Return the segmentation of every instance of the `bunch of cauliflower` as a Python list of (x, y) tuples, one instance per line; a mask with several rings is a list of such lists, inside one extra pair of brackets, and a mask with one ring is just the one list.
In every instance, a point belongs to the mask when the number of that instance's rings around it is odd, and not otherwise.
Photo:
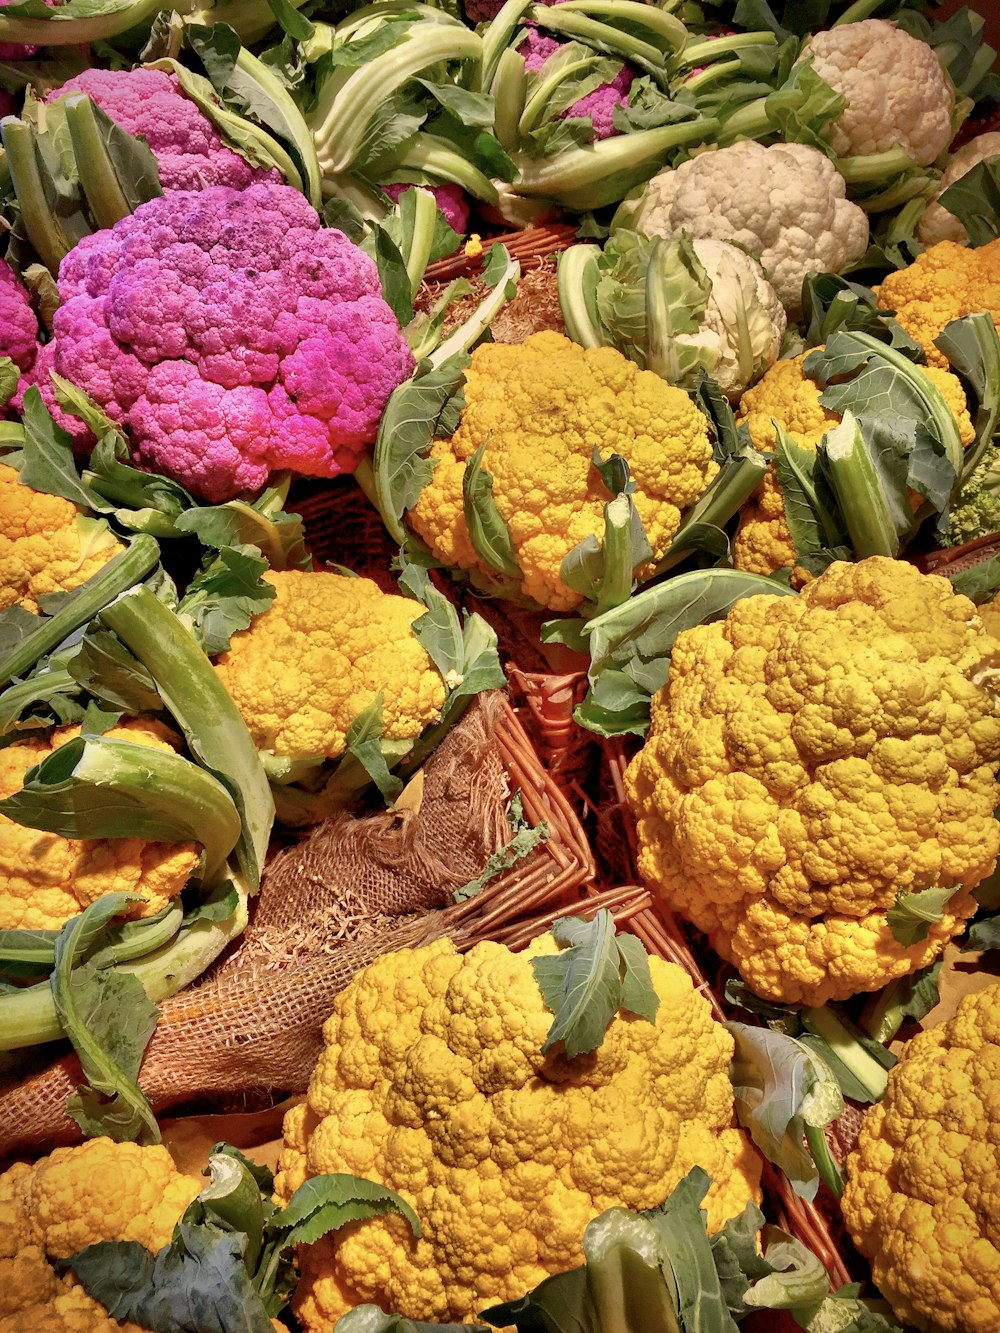
[(541, 1054), (550, 1021), (530, 960), (557, 951), (551, 936), (543, 936), (521, 955), (488, 941), (462, 957), (448, 941), (385, 955), (359, 974), (335, 1001), (306, 1101), (288, 1112), (275, 1196), (286, 1201), (305, 1179), (324, 1172), (351, 1172), (390, 1186), (415, 1208), (423, 1230), (415, 1242), (404, 1219), (393, 1215), (352, 1224), (300, 1252), (302, 1275), (294, 1307), (306, 1331), (318, 1333), (355, 1305), (372, 1301), (415, 1320), (467, 1320), (492, 1303), (518, 1297), (548, 1276), (582, 1263), (582, 1234), (588, 1222), (608, 1207), (652, 1208), (664, 1202), (690, 1167), (701, 1165), (715, 1181), (705, 1203), (710, 1231), (718, 1229), (756, 1194), (759, 1165), (742, 1132), (732, 1126), (733, 1096), (727, 1072), (734, 1042), (681, 968), (651, 957), (650, 974), (659, 1002), (655, 1023), (618, 1013), (597, 1050), (568, 1060), (559, 1044)]
[[(654, 699), (647, 741), (627, 772), (627, 796), (638, 823), (640, 874), (666, 903), (707, 933), (718, 953), (735, 964), (756, 993), (784, 1003), (814, 1005), (876, 989), (931, 962), (977, 909), (971, 891), (993, 871), (1000, 846), (1000, 827), (992, 815), (1000, 794), (995, 770), (1000, 749), (1000, 713), (994, 695), (979, 682), (980, 666), (996, 657), (996, 643), (985, 631), (971, 601), (954, 593), (948, 580), (875, 556), (858, 564), (833, 564), (797, 597), (752, 597), (736, 603), (725, 620), (700, 626), (677, 636), (668, 683)], [(954, 889), (939, 919), (909, 945), (896, 938), (886, 916), (899, 896), (933, 888)]]

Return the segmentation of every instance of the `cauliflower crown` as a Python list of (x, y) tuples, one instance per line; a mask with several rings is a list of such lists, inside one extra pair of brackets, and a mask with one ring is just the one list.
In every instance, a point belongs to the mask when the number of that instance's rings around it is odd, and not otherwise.
[(934, 198), (927, 206), (916, 228), (917, 239), (927, 247), (943, 240), (949, 240), (962, 245), (968, 244), (968, 233), (957, 217), (937, 202), (941, 194), (980, 163), (1000, 157), (1000, 132), (982, 133), (968, 141), (950, 159)]
[[(724, 241), (709, 239), (694, 239), (693, 248), (712, 286), (699, 333), (694, 335), (678, 335), (678, 342), (709, 343), (716, 351), (719, 358), (711, 372), (724, 393), (734, 400), (773, 364), (778, 355), (787, 324), (787, 316), (776, 291), (768, 280), (759, 261), (744, 251)], [(745, 365), (744, 334), (749, 346), (749, 366)]]
[(899, 323), (923, 348), (930, 366), (946, 367), (947, 358), (934, 344), (934, 340), (951, 320), (983, 311), (1000, 324), (1000, 243), (999, 239), (974, 249), (947, 239), (924, 250), (910, 266), (886, 275), (877, 291), (880, 307), (893, 310)]
[(842, 1212), (854, 1242), (872, 1264), (873, 1279), (901, 1320), (919, 1329), (945, 1333), (993, 1333), (1000, 1325), (1000, 1152), (996, 1128), (1000, 1120), (1000, 984), (964, 997), (953, 1018), (909, 1040), (891, 1073), (885, 1098), (866, 1113), (857, 1147), (848, 1160)]
[(274, 601), (248, 628), (233, 635), (228, 650), (217, 659), (216, 670), (237, 705), (258, 748), (292, 759), (318, 757), (335, 758), (343, 753), (350, 724), (381, 695), (385, 739), (415, 739), (439, 715), (445, 699), (445, 683), (412, 630), (413, 622), (426, 611), (421, 602), (384, 592), (371, 580), (323, 572), (285, 571), (264, 575), (277, 591)]
[[(181, 892), (199, 864), (199, 850), (191, 843), (154, 842), (136, 838), (76, 840), (53, 834), (42, 834), (0, 815), (0, 929), (61, 929), (66, 921), (109, 892), (123, 892), (144, 900), (132, 906), (134, 916), (155, 915)], [(67, 741), (81, 734), (79, 726), (54, 731), (50, 737), (20, 740), (0, 750), (0, 800), (22, 789), (26, 772)], [(129, 721), (106, 732), (106, 737), (161, 749), (173, 749), (167, 729), (157, 722)]]
[(113, 227), (85, 238), (63, 259), (58, 280), (62, 304), (55, 316), (54, 369), (88, 392), (128, 432), (138, 465), (172, 476), (201, 498), (219, 502), (263, 485), (272, 469), (289, 468), (308, 475), (329, 476), (352, 470), (373, 438), (390, 392), (412, 371), (413, 358), (391, 310), (382, 297), (375, 264), (339, 231), (321, 228), (318, 214), (298, 192), (284, 185), (256, 182), (240, 192), (225, 186), (171, 193), (144, 204)]
[(668, 385), (654, 373), (642, 370), (613, 348), (583, 349), (558, 333), (543, 331), (516, 345), (487, 344), (476, 349), (466, 379), (466, 405), (454, 437), (436, 441), (430, 455), (438, 464), (408, 518), (437, 557), (449, 566), (488, 573), (478, 559), (464, 518), (462, 482), (467, 461), (484, 444), (483, 466), (493, 478), (493, 497), (512, 537), (525, 595), (543, 607), (566, 611), (583, 600), (561, 581), (562, 559), (587, 535), (604, 536), (604, 507), (611, 498), (592, 462), (595, 447), (605, 458), (616, 452), (628, 462), (636, 488), (634, 499), (655, 557), (663, 553), (679, 526), (682, 511), (695, 501), (716, 473), (706, 420), (684, 391)]
[(38, 325), (27, 291), (19, 281), (10, 265), (0, 259), (0, 357), (9, 357), (20, 370), (24, 371), (29, 369), (36, 355)]
[(832, 162), (818, 149), (802, 144), (775, 144), (767, 148), (749, 139), (715, 151), (702, 153), (673, 169), (665, 170), (651, 178), (632, 225), (646, 234), (674, 238), (686, 230), (694, 236), (733, 242), (757, 256), (785, 308), (792, 312), (799, 310), (803, 278), (811, 271), (838, 272), (863, 254), (868, 242), (868, 220), (862, 209), (846, 199), (846, 185)]
[[(786, 1003), (816, 1005), (874, 989), (930, 963), (976, 909), (971, 890), (994, 870), (1000, 834), (992, 813), (1000, 791), (995, 772), (1000, 745), (1000, 714), (993, 697), (972, 678), (994, 646), (969, 600), (954, 593), (947, 579), (922, 574), (907, 564), (874, 556), (857, 564), (835, 563), (795, 598), (751, 597), (735, 604), (726, 619), (679, 634), (672, 656), (670, 680), (653, 701), (651, 726), (644, 747), (627, 771), (627, 795), (638, 822), (640, 874), (666, 902), (711, 936), (715, 949), (736, 965), (757, 994)], [(885, 916), (899, 895), (936, 886), (957, 890), (925, 939), (908, 946), (897, 941)]]
[(811, 57), (816, 74), (847, 100), (844, 109), (829, 128), (831, 147), (839, 157), (879, 154), (901, 146), (918, 165), (930, 165), (946, 149), (953, 135), (954, 92), (932, 47), (885, 19), (869, 19), (840, 25), (813, 35), (803, 48), (802, 56)]
[(727, 1070), (734, 1043), (680, 967), (651, 958), (651, 977), (660, 1000), (655, 1024), (618, 1014), (599, 1049), (567, 1061), (559, 1046), (540, 1054), (552, 1017), (543, 1004), (529, 959), (557, 948), (549, 935), (520, 955), (490, 941), (461, 956), (449, 941), (386, 955), (359, 974), (335, 1001), (306, 1103), (288, 1113), (275, 1197), (287, 1199), (304, 1179), (325, 1171), (357, 1173), (396, 1189), (416, 1210), (424, 1234), (415, 1242), (401, 1217), (355, 1223), (300, 1254), (303, 1272), (296, 1309), (307, 1330), (327, 1329), (348, 1307), (369, 1300), (418, 1320), (466, 1320), (491, 1303), (524, 1294), (548, 1275), (582, 1262), (582, 1231), (593, 1217), (616, 1203), (641, 1209), (659, 1205), (694, 1164), (704, 1166), (715, 1182), (706, 1201), (712, 1231), (738, 1212), (755, 1192), (760, 1167), (742, 1132), (732, 1127), (732, 1092)]

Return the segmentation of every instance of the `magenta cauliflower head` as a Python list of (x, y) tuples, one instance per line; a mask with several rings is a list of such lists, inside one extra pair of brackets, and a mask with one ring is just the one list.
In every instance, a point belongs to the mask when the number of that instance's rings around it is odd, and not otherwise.
[[(628, 65), (624, 65), (611, 82), (602, 85), (570, 106), (557, 118), (565, 119), (590, 117), (595, 139), (600, 140), (615, 136), (620, 132), (613, 125), (614, 110), (620, 105), (626, 105), (634, 74)], [(563, 46), (560, 41), (542, 34), (530, 27), (517, 49), (524, 58), (526, 70), (536, 72)]]
[(23, 371), (31, 367), (36, 355), (38, 324), (27, 293), (6, 261), (0, 260), (0, 357), (8, 357)]
[(167, 194), (143, 205), (112, 228), (83, 239), (63, 260), (58, 276), (62, 304), (55, 316), (54, 363), (57, 372), (87, 392), (128, 433), (137, 465), (173, 477), (199, 497), (218, 503), (264, 484), (272, 470), (287, 468), (306, 475), (327, 477), (354, 470), (374, 435), (389, 395), (411, 372), (414, 361), (393, 313), (382, 297), (375, 264), (339, 231), (321, 228), (318, 216), (302, 195), (287, 186), (257, 183), (241, 192), (225, 187)]
[(225, 145), (209, 118), (182, 92), (176, 77), (155, 69), (107, 70), (92, 68), (71, 79), (47, 97), (49, 102), (71, 93), (84, 93), (127, 133), (144, 137), (157, 160), (163, 190), (197, 190), (220, 184), (242, 190), (255, 181), (282, 179), (278, 170), (253, 167), (245, 158)]

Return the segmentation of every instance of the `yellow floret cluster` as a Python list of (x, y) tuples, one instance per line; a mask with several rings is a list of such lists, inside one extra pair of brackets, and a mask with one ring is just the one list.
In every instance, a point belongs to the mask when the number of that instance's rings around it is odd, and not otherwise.
[(593, 1217), (615, 1204), (640, 1209), (658, 1206), (693, 1165), (701, 1165), (715, 1181), (706, 1201), (710, 1230), (716, 1230), (755, 1196), (760, 1164), (740, 1129), (732, 1127), (733, 1097), (727, 1071), (734, 1043), (681, 968), (652, 957), (649, 965), (660, 1003), (655, 1024), (619, 1013), (596, 1052), (567, 1061), (559, 1046), (540, 1054), (553, 1015), (545, 1008), (529, 960), (557, 949), (551, 936), (543, 936), (521, 955), (488, 941), (461, 957), (449, 941), (386, 955), (361, 972), (336, 999), (306, 1102), (288, 1113), (276, 1195), (287, 1200), (304, 1179), (323, 1172), (351, 1172), (390, 1186), (414, 1207), (424, 1232), (418, 1242), (398, 1215), (357, 1223), (300, 1252), (302, 1271), (295, 1312), (309, 1331), (329, 1330), (341, 1313), (367, 1301), (419, 1320), (465, 1320), (494, 1303), (520, 1296), (549, 1275), (582, 1263), (582, 1231)]
[[(876, 989), (931, 962), (976, 908), (970, 891), (994, 869), (1000, 837), (993, 813), (1000, 794), (995, 774), (1000, 747), (1000, 714), (993, 697), (971, 677), (996, 648), (969, 600), (954, 593), (947, 579), (922, 574), (905, 563), (874, 557), (857, 564), (835, 563), (797, 597), (752, 597), (736, 603), (725, 619), (678, 635), (668, 683), (654, 699), (649, 737), (627, 772), (627, 795), (638, 822), (640, 874), (668, 904), (710, 934), (715, 949), (735, 964), (757, 994), (786, 1003), (815, 1005)], [(897, 896), (935, 886), (958, 890), (924, 940), (907, 946), (895, 940), (885, 915)]]
[[(819, 400), (824, 389), (802, 369), (806, 354), (776, 362), (741, 399), (736, 422), (747, 424), (753, 446), (761, 452), (771, 452), (776, 444), (775, 418), (799, 447), (815, 451), (824, 435), (841, 421), (840, 415), (827, 409)], [(772, 463), (759, 486), (741, 512), (739, 526), (732, 545), (733, 562), (738, 569), (766, 575), (795, 564), (797, 552), (785, 516), (784, 502)], [(933, 365), (920, 368), (942, 395), (956, 419), (963, 447), (971, 443), (975, 435), (962, 385), (952, 373)]]
[(493, 499), (509, 530), (521, 576), (519, 593), (544, 608), (569, 611), (584, 600), (560, 579), (563, 558), (587, 536), (604, 539), (604, 507), (612, 497), (592, 462), (595, 447), (604, 459), (615, 453), (627, 460), (635, 486), (634, 500), (655, 558), (663, 554), (679, 526), (682, 512), (695, 502), (716, 473), (706, 420), (685, 392), (638, 367), (613, 348), (584, 349), (552, 331), (533, 334), (521, 344), (487, 344), (476, 349), (466, 376), (466, 404), (456, 434), (433, 445), (434, 472), (408, 517), (412, 526), (443, 564), (489, 578), (491, 572), (475, 552), (463, 512), (463, 482), (467, 461), (485, 444), (482, 466), (493, 478)]
[(413, 622), (426, 612), (421, 602), (385, 593), (371, 580), (323, 572), (270, 572), (264, 577), (276, 590), (275, 599), (247, 630), (233, 634), (228, 651), (219, 656), (215, 668), (241, 713), (258, 748), (288, 758), (338, 757), (344, 752), (349, 726), (382, 694), (383, 737), (393, 740), (413, 739), (439, 717), (445, 698), (445, 683), (412, 630)]
[(910, 266), (888, 274), (876, 291), (880, 307), (893, 310), (897, 321), (923, 348), (931, 366), (947, 367), (947, 358), (933, 343), (949, 321), (984, 311), (1000, 324), (1000, 238), (979, 247), (973, 248), (950, 241), (941, 241), (922, 252)]
[(939, 1333), (995, 1333), (1000, 1324), (1000, 986), (996, 982), (980, 992), (965, 996), (953, 1018), (911, 1039), (890, 1075), (885, 1099), (867, 1111), (857, 1147), (848, 1160), (847, 1184), (842, 1201), (844, 1218), (856, 1245), (871, 1262), (874, 1281), (906, 1325)]
[(17, 471), (0, 462), (0, 611), (19, 602), (32, 612), (38, 611), (38, 598), (55, 592), (72, 590), (88, 579), (123, 548), (102, 520), (82, 516), (77, 506), (60, 497), (39, 492), (19, 482)]
[(52, 1262), (75, 1254), (88, 1245), (101, 1241), (136, 1241), (154, 1253), (170, 1241), (174, 1225), (201, 1188), (200, 1182), (177, 1171), (165, 1147), (116, 1142), (98, 1137), (73, 1148), (59, 1148), (32, 1165), (17, 1163), (0, 1176), (0, 1333), (141, 1333), (137, 1325), (109, 1318), (104, 1307), (89, 1296), (70, 1274), (59, 1276)]
[[(57, 929), (103, 895), (117, 891), (140, 897), (143, 901), (132, 906), (133, 916), (156, 915), (183, 889), (199, 864), (200, 850), (191, 843), (163, 843), (133, 838), (77, 840), (23, 826), (0, 814), (0, 928)], [(0, 750), (0, 798), (6, 798), (21, 790), (27, 770), (80, 733), (80, 727), (62, 728), (45, 737), (28, 737)], [(155, 721), (129, 721), (104, 733), (107, 737), (162, 750), (174, 750), (169, 730)]]

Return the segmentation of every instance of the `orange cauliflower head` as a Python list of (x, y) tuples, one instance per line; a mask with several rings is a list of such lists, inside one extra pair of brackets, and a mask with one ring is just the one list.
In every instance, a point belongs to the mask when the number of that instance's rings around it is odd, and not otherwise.
[[(737, 602), (725, 619), (678, 635), (668, 683), (654, 699), (648, 739), (627, 771), (627, 796), (638, 823), (640, 874), (668, 904), (710, 935), (717, 951), (736, 965), (755, 992), (778, 1002), (813, 1005), (871, 991), (930, 963), (976, 909), (970, 891), (994, 870), (1000, 838), (993, 811), (1000, 798), (996, 769), (1000, 746), (1000, 710), (992, 694), (975, 682), (979, 667), (997, 652), (973, 605), (941, 577), (924, 575), (905, 563), (874, 557), (857, 564), (835, 563), (795, 597), (753, 597)], [(899, 895), (939, 887), (956, 890), (925, 939), (906, 946), (894, 937), (886, 915)]]
[(136, 1241), (154, 1252), (169, 1242), (175, 1224), (204, 1184), (177, 1171), (166, 1148), (96, 1138), (71, 1148), (60, 1148), (32, 1165), (17, 1163), (0, 1176), (0, 1333), (25, 1333), (26, 1329), (57, 1333), (142, 1333), (136, 1325), (112, 1320), (100, 1304), (88, 1296), (72, 1275), (59, 1276), (52, 1262), (67, 1257), (98, 1241)]
[(584, 600), (559, 577), (563, 558), (588, 535), (604, 540), (604, 507), (612, 498), (593, 463), (595, 447), (604, 459), (616, 453), (627, 461), (635, 486), (634, 500), (655, 559), (664, 553), (679, 525), (682, 512), (695, 502), (716, 473), (706, 419), (684, 391), (639, 368), (614, 348), (584, 349), (554, 331), (534, 334), (518, 345), (487, 344), (476, 349), (466, 377), (466, 405), (454, 436), (434, 443), (430, 456), (437, 464), (407, 520), (442, 563), (488, 581), (492, 572), (478, 557), (464, 516), (463, 485), (467, 461), (484, 445), (482, 466), (493, 478), (493, 499), (509, 531), (520, 572), (520, 594), (542, 607), (565, 612)]
[[(824, 435), (841, 421), (841, 415), (826, 408), (820, 400), (823, 388), (802, 369), (806, 354), (776, 362), (755, 385), (742, 396), (736, 422), (747, 424), (753, 446), (761, 452), (774, 451), (777, 435), (774, 422), (776, 418), (793, 441), (803, 449), (816, 450)], [(772, 462), (756, 491), (741, 511), (739, 526), (731, 547), (736, 568), (765, 575), (795, 564), (796, 551), (786, 519), (782, 494)], [(938, 389), (957, 421), (963, 447), (971, 443), (975, 434), (961, 382), (951, 372), (934, 365), (919, 368)]]
[(123, 549), (103, 520), (84, 516), (77, 506), (62, 498), (36, 491), (19, 482), (17, 471), (0, 462), (0, 611), (19, 602), (32, 612), (38, 611), (38, 598), (55, 592), (75, 589)]
[[(133, 916), (154, 916), (181, 892), (199, 864), (200, 850), (191, 843), (152, 842), (136, 838), (76, 840), (22, 826), (0, 814), (0, 928), (56, 929), (106, 893), (119, 892), (137, 896), (144, 901), (132, 905)], [(22, 739), (0, 751), (0, 800), (21, 791), (27, 771), (81, 732), (79, 727), (62, 728), (47, 736)], [(175, 749), (170, 731), (156, 721), (129, 721), (106, 732), (107, 737), (163, 750)]]
[(1000, 238), (977, 248), (971, 248), (947, 239), (924, 250), (910, 266), (888, 274), (877, 291), (880, 307), (895, 311), (895, 318), (917, 343), (922, 346), (931, 365), (945, 367), (949, 363), (933, 341), (951, 320), (981, 312), (989, 314), (996, 323), (1000, 322)]
[(847, 1183), (842, 1202), (844, 1219), (856, 1245), (871, 1262), (874, 1280), (906, 1325), (939, 1333), (995, 1333), (1000, 1326), (1000, 1041), (1000, 984), (993, 983), (981, 992), (965, 996), (953, 1018), (909, 1040), (890, 1075), (885, 1098), (866, 1113), (858, 1144), (847, 1163)]
[(238, 707), (258, 748), (288, 759), (336, 758), (344, 753), (348, 728), (381, 694), (385, 740), (406, 740), (418, 737), (426, 726), (438, 719), (445, 700), (445, 684), (411, 627), (427, 609), (418, 601), (384, 592), (371, 580), (324, 572), (269, 572), (264, 578), (277, 589), (273, 603), (245, 630), (232, 635), (229, 649), (216, 660), (216, 671)]
[(368, 1301), (418, 1320), (466, 1320), (488, 1305), (524, 1294), (549, 1275), (582, 1263), (582, 1233), (590, 1220), (614, 1204), (640, 1209), (658, 1206), (693, 1165), (703, 1165), (715, 1182), (706, 1200), (710, 1229), (716, 1230), (756, 1195), (760, 1161), (734, 1122), (728, 1069), (734, 1043), (680, 967), (651, 958), (652, 981), (660, 1000), (655, 1024), (619, 1013), (597, 1051), (568, 1060), (558, 1046), (541, 1056), (550, 1021), (531, 967), (530, 958), (557, 951), (548, 934), (519, 955), (489, 941), (461, 956), (449, 940), (384, 956), (368, 967), (336, 998), (306, 1102), (288, 1113), (275, 1196), (286, 1200), (305, 1179), (323, 1172), (357, 1173), (395, 1189), (415, 1208), (423, 1229), (419, 1242), (397, 1215), (352, 1224), (300, 1253), (302, 1272), (295, 1311), (309, 1333), (327, 1330), (349, 1308)]

